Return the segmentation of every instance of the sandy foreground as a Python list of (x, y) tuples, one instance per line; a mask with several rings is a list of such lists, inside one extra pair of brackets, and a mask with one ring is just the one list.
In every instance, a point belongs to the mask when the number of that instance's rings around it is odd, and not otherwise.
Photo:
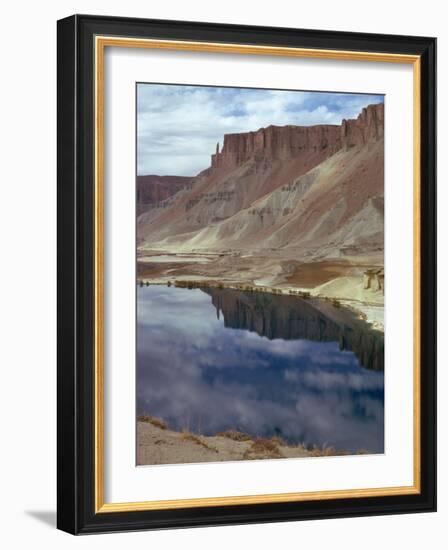
[(177, 432), (164, 427), (164, 422), (157, 419), (151, 419), (137, 422), (137, 465), (148, 465), (211, 462), (264, 459), (333, 456), (347, 454), (330, 447), (322, 449), (307, 449), (303, 445), (291, 446), (287, 445), (279, 439), (253, 438), (239, 432), (232, 430), (222, 433), (226, 435), (206, 436), (200, 435), (189, 432)]

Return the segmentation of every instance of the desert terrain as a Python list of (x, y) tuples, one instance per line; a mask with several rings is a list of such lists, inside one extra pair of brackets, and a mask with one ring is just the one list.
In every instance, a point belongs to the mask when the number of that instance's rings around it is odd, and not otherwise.
[(295, 126), (271, 126), (247, 133), (225, 135), (221, 151), (218, 143), (209, 166), (193, 178), (139, 176), (137, 180), (138, 213), (137, 228), (137, 278), (140, 283), (181, 284), (189, 283), (256, 289), (289, 294), (300, 293), (334, 300), (355, 310), (379, 329), (383, 330), (384, 281), (384, 105), (376, 104), (364, 108), (357, 119), (343, 121), (341, 125)]
[[(232, 461), (266, 459), (319, 457), (343, 455), (348, 453), (336, 450), (332, 447), (319, 448), (315, 447), (309, 448), (303, 445), (289, 445), (280, 438), (276, 437), (270, 438), (252, 437), (236, 430), (229, 430), (213, 436), (208, 436), (192, 433), (186, 430), (181, 432), (171, 430), (162, 419), (147, 416), (143, 416), (138, 418), (137, 427), (137, 465), (148, 465)], [(360, 449), (357, 454), (365, 454), (364, 450)]]

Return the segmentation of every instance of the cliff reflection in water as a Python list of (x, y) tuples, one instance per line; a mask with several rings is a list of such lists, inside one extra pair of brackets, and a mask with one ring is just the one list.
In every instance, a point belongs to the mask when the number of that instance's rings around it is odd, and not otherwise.
[(151, 285), (137, 289), (137, 413), (163, 417), (174, 430), (188, 430), (209, 436), (228, 429), (237, 429), (253, 436), (280, 436), (288, 442), (322, 446), (326, 445), (353, 452), (363, 448), (372, 453), (384, 452), (384, 387), (382, 335), (373, 331), (349, 312), (318, 300), (300, 300), (296, 297), (244, 292), (227, 289), (188, 289)]
[(225, 327), (248, 330), (270, 339), (301, 340), (308, 340), (322, 342), (338, 342), (341, 350), (353, 351), (363, 367), (374, 370), (384, 370), (384, 338), (381, 332), (371, 329), (368, 324), (357, 318), (348, 309), (338, 308), (323, 300), (312, 299), (306, 300), (291, 296), (251, 292), (244, 292), (228, 289), (207, 288), (202, 290), (210, 295), (218, 316), (223, 315)]

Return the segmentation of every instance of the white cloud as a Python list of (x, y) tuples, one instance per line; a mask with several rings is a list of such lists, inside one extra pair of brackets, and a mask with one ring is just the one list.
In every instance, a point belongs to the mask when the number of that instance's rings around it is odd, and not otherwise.
[(252, 131), (271, 125), (287, 125), (340, 124), (342, 119), (356, 117), (364, 106), (382, 101), (382, 96), (309, 92), (182, 86), (154, 84), (139, 84), (137, 97), (138, 121), (138, 174), (181, 175), (195, 175), (210, 165), (210, 156), (214, 151), (218, 140), (222, 146), (223, 134)]

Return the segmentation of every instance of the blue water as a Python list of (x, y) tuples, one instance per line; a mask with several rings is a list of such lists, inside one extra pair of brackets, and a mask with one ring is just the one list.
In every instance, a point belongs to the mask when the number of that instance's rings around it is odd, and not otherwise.
[(345, 309), (336, 308), (325, 302), (302, 300), (294, 297), (244, 292), (227, 289), (187, 289), (153, 285), (137, 289), (138, 328), (137, 335), (137, 412), (162, 417), (175, 430), (186, 429), (208, 435), (232, 428), (257, 436), (279, 435), (289, 442), (320, 446), (325, 445), (352, 452), (363, 449), (371, 453), (384, 453), (384, 408), (383, 337)]

